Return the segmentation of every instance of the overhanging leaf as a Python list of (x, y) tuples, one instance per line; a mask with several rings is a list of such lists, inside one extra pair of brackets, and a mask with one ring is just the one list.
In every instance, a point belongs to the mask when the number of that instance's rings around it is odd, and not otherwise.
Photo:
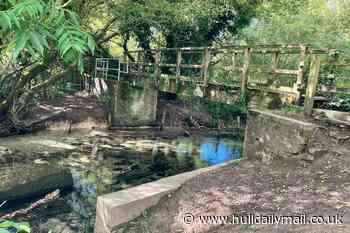
[(18, 34), (16, 39), (15, 46), (13, 53), (13, 58), (14, 60), (17, 59), (17, 58), (20, 53), (24, 48), (25, 47), (27, 42), (29, 38), (28, 34), (26, 32), (22, 32)]
[(44, 47), (42, 43), (41, 43), (43, 39), (41, 38), (42, 36), (38, 33), (34, 31), (30, 33), (30, 40), (32, 45), (34, 49), (40, 53), (42, 56), (44, 52)]

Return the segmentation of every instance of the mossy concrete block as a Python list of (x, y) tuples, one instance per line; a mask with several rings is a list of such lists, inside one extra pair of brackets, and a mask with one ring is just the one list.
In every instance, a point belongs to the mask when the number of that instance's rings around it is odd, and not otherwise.
[(294, 157), (299, 158), (307, 149), (309, 143), (314, 132), (318, 127), (317, 125), (310, 123), (297, 120), (272, 113), (268, 111), (256, 110), (250, 110), (248, 114), (245, 142), (244, 156), (248, 158), (260, 159), (264, 161), (268, 161), (275, 158), (292, 158)]
[(39, 195), (46, 194), (56, 189), (63, 189), (70, 188), (73, 184), (72, 176), (69, 170), (61, 168), (57, 166), (45, 165), (34, 165), (36, 166), (16, 167), (10, 170), (0, 170), (0, 202), (6, 200), (8, 201), (25, 198)]
[(154, 80), (145, 78), (137, 83), (133, 83), (128, 81), (119, 81), (115, 82), (114, 91), (113, 98), (112, 96), (111, 117), (110, 122), (111, 126), (132, 126), (153, 125), (156, 123), (158, 99), (158, 91), (154, 84)]

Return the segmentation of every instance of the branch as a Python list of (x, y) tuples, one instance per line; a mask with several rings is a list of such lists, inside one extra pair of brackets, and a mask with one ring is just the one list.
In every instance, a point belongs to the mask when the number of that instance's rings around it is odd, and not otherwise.
[(31, 205), (25, 209), (22, 209), (6, 215), (0, 217), (0, 221), (3, 220), (7, 219), (11, 219), (19, 215), (25, 215), (32, 210), (40, 206), (41, 205), (45, 204), (58, 198), (60, 194), (60, 190), (57, 190), (48, 194), (42, 199), (39, 200)]
[(63, 8), (67, 7), (72, 1), (73, 0), (70, 0), (68, 1), (62, 5), (60, 6)]
[(71, 70), (76, 66), (74, 65), (70, 65), (67, 69), (67, 70), (62, 73), (58, 74), (59, 75), (54, 76), (51, 78), (42, 83), (35, 86), (31, 88), (28, 92), (29, 95), (33, 94), (41, 89), (45, 88), (50, 85), (63, 78), (69, 73), (73, 71)]
[(97, 43), (99, 44), (103, 44), (103, 43), (107, 42), (115, 37), (120, 34), (119, 32), (115, 32), (106, 37), (99, 40), (98, 41)]
[(8, 202), (6, 200), (4, 201), (0, 204), (0, 208), (6, 204)]
[(96, 37), (102, 37), (102, 35), (104, 35), (108, 30), (110, 26), (112, 26), (115, 21), (117, 21), (117, 19), (119, 18), (115, 17), (113, 18), (107, 22), (107, 23), (104, 28), (101, 29), (96, 31), (94, 34)]
[[(30, 73), (22, 77), (21, 78), (18, 74), (17, 76), (14, 80), (14, 82), (12, 88), (10, 92), (7, 96), (5, 100), (0, 103), (0, 110), (4, 111), (6, 112), (11, 106), (16, 97), (23, 91), (23, 89), (28, 82), (33, 79), (36, 74), (48, 68), (45, 64), (39, 64), (30, 71)], [(14, 72), (17, 74), (18, 70)]]

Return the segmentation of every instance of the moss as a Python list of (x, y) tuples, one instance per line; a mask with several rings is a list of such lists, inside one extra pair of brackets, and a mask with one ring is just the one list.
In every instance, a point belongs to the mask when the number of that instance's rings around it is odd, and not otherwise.
[(291, 105), (284, 105), (280, 110), (281, 112), (288, 113), (301, 113), (303, 112), (303, 108), (299, 106)]

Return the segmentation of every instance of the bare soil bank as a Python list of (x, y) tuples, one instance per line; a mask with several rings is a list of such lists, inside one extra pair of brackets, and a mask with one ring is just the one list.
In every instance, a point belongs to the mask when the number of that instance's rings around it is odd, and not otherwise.
[[(258, 161), (252, 161), (244, 160), (211, 173), (193, 179), (172, 195), (163, 199), (157, 206), (145, 212), (143, 216), (115, 230), (115, 232), (122, 233), (130, 232), (137, 233), (173, 233), (177, 232), (194, 233), (220, 233), (250, 233), (254, 232), (269, 233), (303, 233), (318, 232), (341, 233), (350, 232), (350, 154), (330, 153), (312, 162), (280, 160), (269, 164)], [(344, 224), (338, 225), (224, 225), (184, 224), (184, 217), (188, 212), (195, 217), (213, 215), (237, 215), (244, 216), (250, 214), (270, 215), (270, 214), (291, 216), (305, 213), (309, 216), (324, 216), (343, 215)]]

